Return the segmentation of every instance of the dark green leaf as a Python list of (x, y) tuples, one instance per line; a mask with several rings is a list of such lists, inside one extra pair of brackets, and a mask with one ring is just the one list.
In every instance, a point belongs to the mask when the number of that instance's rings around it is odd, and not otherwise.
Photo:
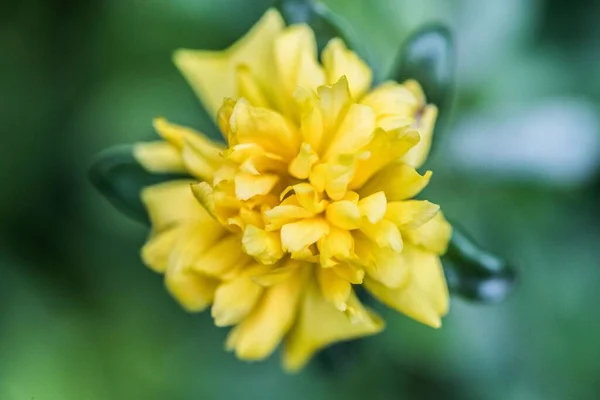
[(373, 70), (377, 70), (377, 66), (374, 66), (367, 46), (361, 45), (360, 37), (349, 22), (341, 16), (335, 13), (323, 3), (317, 0), (278, 0), (277, 7), (288, 24), (293, 24), (304, 23), (310, 26), (315, 32), (319, 53), (331, 39), (337, 37), (341, 38), (347, 45), (350, 48), (357, 52), (370, 66)]
[(118, 209), (127, 215), (141, 222), (149, 223), (148, 216), (140, 196), (141, 190), (147, 186), (174, 179), (182, 178), (184, 176), (171, 174), (156, 174), (147, 172), (134, 158), (131, 145), (124, 145), (105, 150), (98, 155), (92, 165), (89, 176), (94, 186)]
[(468, 299), (486, 303), (496, 303), (504, 300), (513, 289), (515, 281), (515, 272), (504, 260), (477, 245), (474, 241), (454, 225), (451, 241), (447, 252), (442, 259), (449, 287), (452, 292)]

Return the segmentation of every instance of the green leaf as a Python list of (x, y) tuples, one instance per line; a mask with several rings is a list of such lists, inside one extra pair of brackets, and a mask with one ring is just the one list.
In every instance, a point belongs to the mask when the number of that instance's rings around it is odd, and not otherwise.
[(439, 112), (434, 139), (439, 138), (439, 132), (442, 131), (447, 121), (451, 105), (454, 82), (454, 72), (455, 66), (454, 47), (451, 32), (444, 25), (426, 26), (410, 37), (406, 42), (395, 64), (395, 74), (391, 77), (398, 82), (402, 82), (408, 79), (415, 79), (420, 83), (429, 102), (438, 106)]
[(485, 303), (497, 303), (503, 301), (512, 291), (516, 278), (514, 270), (502, 259), (488, 251), (483, 249), (457, 227), (453, 225), (453, 232), (447, 253), (442, 258), (443, 263), (449, 288), (452, 292), (468, 299)]
[(124, 145), (108, 149), (98, 154), (90, 169), (89, 176), (92, 183), (117, 209), (134, 219), (144, 223), (149, 224), (148, 216), (140, 196), (141, 191), (144, 187), (175, 179), (181, 178), (186, 176), (174, 174), (157, 174), (146, 171), (133, 157), (133, 145)]
[(320, 52), (332, 38), (339, 37), (345, 42), (347, 46), (357, 52), (364, 61), (376, 72), (377, 66), (373, 65), (371, 56), (367, 46), (361, 43), (360, 37), (352, 25), (346, 19), (334, 12), (326, 5), (322, 2), (317, 0), (279, 0), (276, 4), (276, 6), (284, 18), (287, 24), (295, 24), (304, 23), (310, 26), (315, 33), (316, 38), (319, 51)]

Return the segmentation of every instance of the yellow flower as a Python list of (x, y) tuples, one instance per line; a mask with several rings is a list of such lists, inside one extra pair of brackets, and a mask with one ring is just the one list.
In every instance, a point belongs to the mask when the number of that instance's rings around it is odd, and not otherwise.
[(157, 118), (155, 128), (165, 141), (137, 144), (134, 156), (151, 172), (183, 172), (193, 177), (148, 187), (142, 194), (154, 229), (141, 254), (146, 265), (165, 275), (167, 290), (189, 311), (198, 312), (210, 307), (216, 326), (233, 326), (225, 345), (242, 359), (257, 360), (267, 357), (284, 339), (283, 362), (287, 370), (299, 370), (316, 351), (332, 343), (380, 332), (385, 327), (380, 317), (361, 304), (352, 287), (360, 284), (383, 303), (431, 327), (439, 327), (448, 307), (448, 292), (439, 257), (446, 249), (451, 229), (434, 203), (412, 199), (429, 183), (431, 171), (421, 175), (416, 171), (428, 154), (437, 108), (427, 104), (418, 82), (386, 82), (371, 90), (371, 71), (367, 65), (339, 39), (330, 40), (318, 61), (314, 34), (307, 25), (285, 26), (279, 13), (270, 9), (247, 35), (225, 51), (177, 51), (174, 60), (216, 121), (227, 144), (214, 143), (200, 133)]

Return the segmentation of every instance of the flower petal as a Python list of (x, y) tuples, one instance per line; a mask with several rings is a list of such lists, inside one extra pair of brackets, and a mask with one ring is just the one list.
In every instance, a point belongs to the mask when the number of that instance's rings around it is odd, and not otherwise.
[(434, 132), (434, 128), (438, 113), (437, 107), (433, 105), (428, 105), (423, 108), (422, 114), (418, 116), (413, 128), (419, 132), (421, 139), (418, 144), (409, 150), (402, 158), (403, 162), (416, 168), (418, 168), (423, 165), (427, 158), (430, 150)]
[(222, 232), (222, 228), (197, 201), (192, 193), (190, 185), (194, 181), (180, 180), (174, 180), (163, 183), (150, 186), (144, 189), (141, 194), (142, 200), (146, 207), (154, 230), (160, 232), (176, 224), (193, 221), (198, 221), (205, 225), (205, 229), (213, 231)]
[(355, 234), (355, 252), (361, 264), (370, 278), (388, 287), (400, 287), (405, 284), (409, 274), (405, 260), (405, 256), (404, 251), (398, 252), (389, 247), (381, 247), (361, 234)]
[(231, 133), (234, 138), (236, 143), (252, 143), (257, 144), (267, 151), (276, 154), (281, 155), (288, 159), (292, 159), (297, 154), (300, 144), (300, 136), (293, 124), (286, 119), (280, 114), (270, 109), (255, 107), (251, 106), (245, 99), (240, 99), (236, 104), (231, 115), (230, 124)]
[(268, 232), (253, 225), (247, 225), (244, 230), (242, 241), (242, 247), (246, 253), (266, 265), (271, 265), (277, 262), (284, 255), (280, 238), (278, 232)]
[(164, 141), (155, 141), (153, 142), (143, 142), (135, 144), (133, 150), (133, 155), (137, 162), (148, 171), (154, 173), (187, 173), (180, 151), (176, 147), (169, 143)]
[(446, 252), (450, 237), (452, 233), (452, 227), (445, 219), (441, 211), (440, 210), (432, 219), (415, 229), (407, 229), (403, 230), (406, 240), (414, 244), (422, 247), (430, 251), (440, 255)]
[(350, 282), (340, 277), (330, 268), (317, 268), (317, 278), (321, 291), (322, 296), (329, 302), (335, 306), (339, 311), (346, 311), (347, 307), (346, 303), (352, 290)]
[(283, 337), (290, 329), (296, 317), (298, 303), (304, 284), (303, 278), (299, 276), (286, 280), (280, 284), (272, 286), (266, 289), (263, 296), (256, 306), (245, 319), (230, 332), (226, 345), (228, 350), (234, 350), (239, 358), (247, 360), (260, 360), (270, 355), (275, 349)]
[(405, 201), (401, 201), (391, 202), (387, 204), (387, 210), (385, 215), (386, 219), (390, 220), (400, 228), (400, 230), (407, 229), (414, 229), (419, 227), (432, 219), (439, 212), (440, 206), (427, 201), (415, 200), (407, 200)]
[(279, 180), (279, 176), (275, 174), (254, 175), (250, 173), (238, 173), (235, 177), (235, 195), (240, 200), (248, 200), (255, 196), (269, 194)]
[(436, 328), (441, 326), (441, 316), (445, 315), (448, 309), (449, 300), (448, 291), (441, 263), (436, 254), (418, 249), (413, 246), (405, 246), (405, 263), (410, 272), (410, 279), (404, 286), (396, 288), (390, 288), (371, 278), (365, 278), (364, 286), (376, 297), (385, 304), (401, 312), (418, 321)]
[(239, 268), (249, 263), (251, 259), (248, 255), (243, 252), (239, 236), (230, 234), (219, 241), (208, 249), (197, 259), (193, 263), (190, 267), (193, 271), (218, 278), (223, 278), (221, 277), (234, 269)]
[(324, 160), (343, 154), (353, 154), (370, 142), (373, 136), (375, 129), (375, 116), (370, 107), (358, 104), (351, 104), (333, 137), (329, 141), (330, 145), (326, 150), (323, 156)]
[(338, 38), (333, 38), (327, 45), (322, 53), (323, 64), (326, 71), (328, 84), (332, 84), (336, 82), (343, 76), (347, 77), (352, 96), (356, 99), (361, 97), (370, 87), (372, 78), (372, 72), (366, 63), (359, 58), (355, 52), (348, 50), (343, 41)]
[(260, 82), (267, 82), (274, 72), (271, 66), (273, 62), (273, 41), (277, 34), (283, 30), (285, 24), (279, 13), (273, 9), (269, 9), (258, 23), (243, 37), (229, 48), (223, 51), (212, 51), (178, 50), (174, 55), (174, 61), (206, 108), (209, 115), (215, 119), (225, 97), (237, 97), (236, 78), (235, 70), (238, 65), (244, 64), (256, 75)]
[(290, 333), (286, 339), (283, 357), (284, 367), (289, 371), (297, 371), (305, 365), (315, 352), (333, 343), (370, 335), (380, 332), (384, 327), (384, 321), (373, 312), (364, 307), (352, 291), (347, 302), (347, 313), (341, 312), (323, 297), (316, 282), (311, 280), (303, 297), (297, 321)]
[(299, 251), (316, 242), (329, 232), (329, 225), (323, 218), (311, 218), (284, 225), (281, 229), (281, 243), (284, 251), (294, 252)]
[(418, 143), (420, 139), (418, 132), (411, 130), (402, 130), (384, 131), (378, 128), (375, 133), (373, 139), (363, 150), (369, 154), (368, 158), (358, 159), (356, 170), (350, 185), (351, 188), (360, 188), (374, 175), (387, 165), (396, 161), (410, 149)]
[(381, 191), (370, 195), (359, 200), (358, 205), (362, 216), (366, 218), (370, 223), (374, 224), (381, 220), (386, 214), (387, 200), (383, 191)]
[(405, 164), (393, 164), (380, 171), (375, 175), (361, 188), (358, 191), (362, 198), (380, 191), (384, 192), (388, 201), (398, 201), (408, 199), (415, 196), (426, 187), (429, 182), (432, 172), (428, 170), (424, 175), (420, 175), (415, 169)]
[(211, 314), (215, 321), (215, 325), (221, 327), (236, 324), (242, 321), (252, 310), (260, 298), (263, 292), (263, 287), (258, 284), (252, 279), (252, 275), (263, 271), (267, 268), (261, 264), (255, 264), (245, 268), (243, 272), (231, 280), (220, 284), (215, 293), (214, 302), (211, 310)]
[(299, 24), (288, 27), (276, 38), (274, 43), (277, 72), (281, 86), (278, 90), (284, 89), (287, 93), (289, 99), (292, 99), (295, 91), (298, 86), (305, 88), (309, 90), (313, 90), (325, 83), (325, 75), (322, 68), (317, 61), (317, 50), (316, 43), (313, 31), (307, 25)]
[(361, 212), (357, 204), (347, 200), (341, 200), (343, 201), (334, 202), (329, 205), (326, 210), (326, 219), (333, 225), (342, 229), (350, 230), (360, 228)]

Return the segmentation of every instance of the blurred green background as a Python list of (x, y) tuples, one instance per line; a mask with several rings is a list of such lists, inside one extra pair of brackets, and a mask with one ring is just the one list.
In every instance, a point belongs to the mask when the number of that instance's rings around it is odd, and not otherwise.
[(600, 74), (600, 1), (518, 0), (491, 1), (473, 0), (328, 0), (324, 2), (349, 20), (369, 47), (373, 61), (388, 69), (405, 38), (426, 22), (441, 21), (453, 28), (457, 46), (457, 82), (453, 113), (429, 165), (435, 172), (427, 197), (442, 206), (447, 216), (462, 223), (482, 244), (514, 262), (520, 275), (516, 291), (503, 305), (483, 306), (455, 298), (441, 330), (433, 330), (382, 308), (388, 327), (384, 333), (349, 346), (338, 346), (313, 361), (300, 375), (287, 376), (279, 368), (277, 354), (264, 363), (245, 364), (222, 350), (226, 331), (213, 326), (208, 314), (188, 315), (165, 292), (161, 278), (140, 264), (138, 253), (148, 229), (124, 217), (92, 188), (86, 176), (94, 154), (110, 146), (152, 138), (151, 119), (158, 115), (208, 131), (212, 129), (191, 91), (170, 61), (170, 53), (177, 47), (221, 49), (243, 34), (273, 1), (262, 0), (107, 0), (88, 2), (69, 0), (22, 0), (3, 4), (0, 31), (0, 114), (2, 123), (0, 169), (0, 400), (193, 399), (359, 399), (600, 399), (600, 178)]

